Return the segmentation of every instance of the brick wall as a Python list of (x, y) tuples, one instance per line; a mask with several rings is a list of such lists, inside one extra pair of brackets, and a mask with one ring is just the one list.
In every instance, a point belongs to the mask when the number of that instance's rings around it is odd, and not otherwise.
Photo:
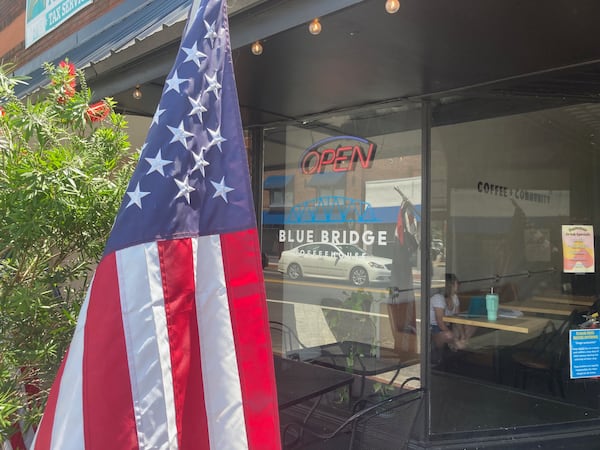
[(0, 0), (0, 11), (2, 11), (2, 15), (0, 15), (0, 30), (5, 29), (9, 25), (20, 15), (25, 12), (25, 6), (26, 0)]
[(105, 14), (125, 0), (97, 0), (70, 18), (54, 30), (26, 49), (24, 44), (25, 38), (25, 18), (26, 0), (0, 0), (0, 10), (2, 14), (0, 18), (0, 60), (13, 63), (18, 67), (35, 57), (43, 53), (70, 35), (75, 33), (97, 18)]

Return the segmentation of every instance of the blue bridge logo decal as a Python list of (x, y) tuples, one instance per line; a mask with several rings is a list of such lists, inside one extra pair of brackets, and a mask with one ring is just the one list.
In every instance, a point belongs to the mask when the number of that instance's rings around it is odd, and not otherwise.
[(370, 203), (356, 199), (339, 196), (324, 196), (305, 201), (294, 205), (284, 219), (286, 224), (292, 224), (321, 223), (325, 224), (344, 223), (372, 223), (381, 222), (375, 216), (371, 207)]

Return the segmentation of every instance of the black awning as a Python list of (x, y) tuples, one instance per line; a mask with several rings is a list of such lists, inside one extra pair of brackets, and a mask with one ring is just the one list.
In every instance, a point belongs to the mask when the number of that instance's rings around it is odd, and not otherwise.
[[(171, 0), (167, 2), (152, 1), (140, 6), (138, 1), (125, 1), (110, 12), (88, 25), (74, 35), (77, 43), (71, 47), (66, 43), (62, 46), (66, 50), (54, 52), (57, 56), (50, 58), (55, 64), (67, 58), (78, 68), (103, 60), (114, 52), (122, 48), (136, 39), (177, 19), (186, 16), (190, 6), (191, 0)], [(27, 85), (20, 85), (15, 89), (17, 96), (25, 96), (34, 92), (49, 82), (40, 64), (34, 68), (33, 64), (38, 64), (36, 59), (16, 71), (17, 75), (25, 75), (30, 78)]]
[(264, 181), (263, 187), (267, 190), (276, 189), (283, 189), (293, 180), (294, 176), (292, 175), (273, 175), (267, 177)]

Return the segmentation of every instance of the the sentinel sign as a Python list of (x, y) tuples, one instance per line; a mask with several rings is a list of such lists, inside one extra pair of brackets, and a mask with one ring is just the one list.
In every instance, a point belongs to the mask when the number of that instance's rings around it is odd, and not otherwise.
[(570, 378), (574, 379), (581, 378), (585, 378), (600, 377), (600, 329), (582, 329), (578, 330), (570, 330), (569, 349), (570, 347)]
[(93, 3), (93, 0), (27, 0), (26, 5), (26, 22), (25, 45), (28, 47), (45, 35), (60, 25), (65, 21), (83, 8)]

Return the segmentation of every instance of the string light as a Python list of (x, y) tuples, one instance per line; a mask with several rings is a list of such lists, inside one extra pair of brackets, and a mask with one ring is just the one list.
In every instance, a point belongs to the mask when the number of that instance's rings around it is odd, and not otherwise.
[(395, 13), (399, 10), (400, 6), (400, 4), (399, 0), (386, 0), (385, 7), (386, 11), (390, 14), (394, 14)]
[(263, 47), (260, 41), (256, 41), (252, 44), (251, 49), (252, 53), (257, 56), (262, 54), (263, 51)]
[(322, 27), (318, 18), (314, 18), (309, 25), (309, 32), (313, 35), (317, 35), (321, 33)]
[(132, 94), (132, 96), (135, 100), (139, 100), (141, 99), (143, 95), (139, 85), (140, 84), (136, 85), (134, 90)]

